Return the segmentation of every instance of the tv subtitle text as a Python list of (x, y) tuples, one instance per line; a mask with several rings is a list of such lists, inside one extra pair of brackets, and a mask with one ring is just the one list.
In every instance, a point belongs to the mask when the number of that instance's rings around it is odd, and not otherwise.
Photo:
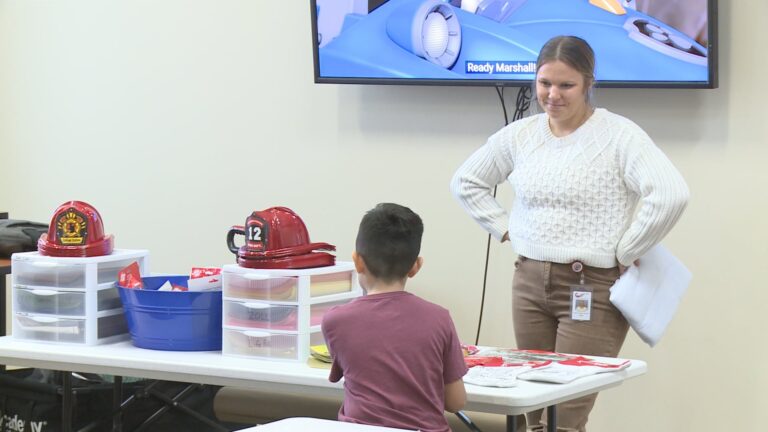
[(468, 74), (487, 74), (491, 75), (504, 74), (514, 74), (535, 73), (536, 69), (536, 62), (530, 61), (465, 61), (465, 72)]

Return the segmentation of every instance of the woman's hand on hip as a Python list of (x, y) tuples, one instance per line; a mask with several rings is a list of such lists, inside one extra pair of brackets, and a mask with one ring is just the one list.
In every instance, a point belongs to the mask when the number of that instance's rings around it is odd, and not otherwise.
[[(621, 275), (623, 275), (631, 265), (629, 266), (624, 266), (623, 264), (619, 263), (618, 266), (620, 274)], [(638, 266), (640, 261), (641, 260), (637, 259), (633, 262), (633, 265)]]

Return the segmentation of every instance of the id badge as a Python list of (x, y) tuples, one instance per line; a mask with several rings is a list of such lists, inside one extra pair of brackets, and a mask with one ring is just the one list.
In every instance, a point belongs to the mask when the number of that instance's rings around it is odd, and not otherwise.
[(592, 303), (593, 297), (592, 299), (593, 292), (592, 288), (586, 285), (575, 285), (571, 287), (571, 318), (576, 321), (588, 321), (591, 319)]

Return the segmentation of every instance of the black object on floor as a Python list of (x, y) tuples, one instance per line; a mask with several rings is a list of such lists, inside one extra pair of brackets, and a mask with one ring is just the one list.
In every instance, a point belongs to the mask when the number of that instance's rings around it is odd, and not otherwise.
[(213, 398), (220, 387), (158, 380), (146, 380), (124, 383), (121, 377), (114, 377), (114, 382), (105, 380), (101, 375), (51, 371), (42, 369), (17, 369), (0, 373), (0, 432), (58, 432), (67, 431), (90, 432), (176, 432), (180, 431), (221, 432), (232, 430), (232, 425), (218, 422), (213, 411)]

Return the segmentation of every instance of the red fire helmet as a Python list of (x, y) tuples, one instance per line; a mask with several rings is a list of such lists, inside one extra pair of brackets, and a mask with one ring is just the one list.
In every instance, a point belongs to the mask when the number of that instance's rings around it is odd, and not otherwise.
[(105, 236), (101, 216), (95, 208), (83, 201), (69, 201), (59, 206), (54, 213), (47, 234), (42, 234), (38, 241), (38, 252), (42, 255), (64, 257), (86, 257), (106, 255), (112, 253), (114, 240), (112, 235)]
[[(238, 262), (242, 267), (275, 269), (286, 268), (305, 268), (326, 266), (335, 264), (335, 256), (324, 252), (313, 252), (317, 250), (335, 250), (335, 246), (327, 243), (310, 243), (309, 235), (306, 226), (301, 218), (291, 209), (284, 207), (273, 207), (265, 210), (252, 212), (247, 218), (244, 226), (235, 226), (230, 229), (227, 238), (227, 243), (230, 250), (238, 256)], [(246, 240), (244, 245), (238, 248), (234, 244), (234, 234), (244, 235)]]

